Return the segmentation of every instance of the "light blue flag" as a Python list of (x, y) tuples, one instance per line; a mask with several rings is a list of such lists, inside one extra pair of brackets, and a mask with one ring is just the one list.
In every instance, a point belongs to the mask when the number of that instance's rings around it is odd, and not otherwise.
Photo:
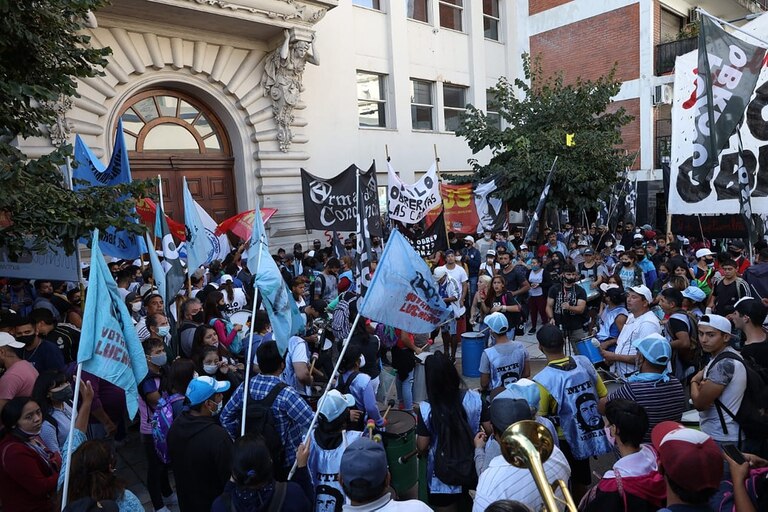
[[(138, 385), (149, 372), (143, 349), (135, 331), (130, 314), (117, 289), (116, 284), (105, 262), (99, 244), (93, 242), (91, 253), (91, 266), (77, 358), (77, 362), (82, 365), (82, 369), (107, 381), (125, 390), (127, 410), (130, 418), (134, 418), (138, 408)], [(98, 229), (93, 232), (93, 240), (98, 240)]]
[(186, 178), (184, 178), (183, 199), (184, 197), (184, 218), (186, 229), (186, 237), (185, 248), (187, 259), (187, 267), (191, 274), (202, 265), (208, 264), (212, 261), (215, 251), (214, 245), (200, 217), (196, 203), (191, 194), (187, 185)]
[(410, 333), (419, 334), (429, 333), (442, 324), (453, 319), (453, 313), (439, 296), (438, 288), (426, 263), (413, 249), (410, 244), (398, 230), (394, 230), (387, 242), (365, 297), (361, 298), (362, 304), (360, 311), (361, 316)]
[[(289, 338), (299, 332), (305, 326), (297, 305), (273, 258), (269, 252), (266, 235), (259, 207), (256, 205), (251, 238), (247, 256), (249, 268), (255, 277), (254, 282), (262, 299), (270, 321), (276, 342), (281, 355), (287, 351)], [(262, 255), (259, 261), (259, 251)]]
[[(74, 154), (75, 166), (73, 170), (73, 179), (85, 181), (88, 185), (74, 185), (74, 189), (78, 190), (91, 186), (108, 186), (132, 182), (127, 150), (125, 146), (122, 124), (119, 120), (115, 139), (114, 150), (108, 166), (104, 165), (92, 152), (79, 135), (76, 136)], [(107, 255), (123, 259), (138, 259), (146, 249), (140, 237), (126, 231), (118, 231), (111, 226), (100, 235), (99, 244), (103, 253)], [(136, 223), (138, 219), (133, 219)]]
[(151, 248), (148, 251), (150, 259), (150, 263), (152, 270), (152, 274), (157, 290), (166, 306), (169, 304), (166, 289), (166, 275), (164, 267), (160, 261), (156, 251), (148, 234), (145, 234), (147, 247)]

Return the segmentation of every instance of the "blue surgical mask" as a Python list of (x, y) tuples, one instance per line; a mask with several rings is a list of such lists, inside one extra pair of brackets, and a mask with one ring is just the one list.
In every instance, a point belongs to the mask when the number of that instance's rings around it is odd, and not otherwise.
[(167, 362), (167, 356), (165, 353), (161, 353), (163, 354), (155, 355), (150, 357), (150, 360), (154, 365), (159, 366), (164, 366)]
[(166, 325), (167, 326), (159, 326), (158, 329), (158, 335), (163, 338), (167, 336), (170, 332), (170, 326)]

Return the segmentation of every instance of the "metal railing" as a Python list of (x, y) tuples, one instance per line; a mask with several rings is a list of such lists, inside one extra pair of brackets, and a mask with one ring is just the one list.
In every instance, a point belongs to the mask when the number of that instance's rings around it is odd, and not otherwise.
[(674, 70), (675, 58), (698, 48), (698, 36), (669, 42), (657, 44), (655, 48), (655, 72), (656, 76), (661, 76)]

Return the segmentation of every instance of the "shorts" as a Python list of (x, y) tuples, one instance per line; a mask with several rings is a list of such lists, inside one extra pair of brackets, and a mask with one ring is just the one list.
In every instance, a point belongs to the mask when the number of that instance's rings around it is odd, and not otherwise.
[(559, 439), (559, 445), (560, 449), (566, 458), (571, 468), (571, 480), (573, 483), (587, 486), (591, 485), (592, 477), (590, 466), (590, 459), (588, 458), (581, 460), (575, 459), (568, 443), (563, 439)]
[(446, 323), (441, 326), (441, 330), (444, 334), (451, 335), (455, 335), (457, 332), (457, 320), (453, 320), (447, 323)]

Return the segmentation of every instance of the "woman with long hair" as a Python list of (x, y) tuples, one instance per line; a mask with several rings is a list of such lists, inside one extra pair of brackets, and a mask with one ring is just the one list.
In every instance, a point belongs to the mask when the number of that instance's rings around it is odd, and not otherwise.
[[(520, 315), (521, 307), (518, 301), (506, 288), (506, 283), (505, 279), (501, 274), (493, 277), (485, 299), (480, 308), (485, 316), (497, 312), (501, 312), (506, 316), (509, 326), (515, 326), (520, 324)], [(514, 340), (514, 329), (512, 337)]]
[(600, 349), (614, 351), (617, 340), (620, 333), (628, 318), (629, 314), (625, 305), (626, 299), (626, 295), (620, 288), (614, 287), (609, 288), (610, 285), (601, 285), (602, 293), (602, 301), (599, 314), (599, 328), (595, 335), (600, 344)]
[[(310, 451), (308, 445), (300, 444), (296, 451), (297, 471), (290, 482), (275, 482), (273, 463), (269, 450), (262, 437), (248, 434), (237, 439), (234, 445), (231, 480), (225, 485), (223, 494), (216, 498), (211, 508), (211, 512), (263, 512), (271, 509), (283, 512), (307, 512), (314, 510), (313, 501), (314, 492), (307, 465)], [(271, 503), (277, 499), (279, 503)]]
[[(491, 432), (488, 410), (477, 391), (467, 389), (450, 359), (440, 350), (425, 360), (425, 371), (427, 399), (419, 404), (417, 432), (417, 448), (421, 454), (427, 454), (428, 504), (437, 511), (452, 512), (471, 508), (471, 501), (468, 494), (469, 486), (450, 485), (440, 480), (439, 476), (445, 468), (436, 467), (436, 453), (439, 445), (449, 440), (453, 443), (468, 443), (470, 452), (474, 453), (474, 437), (482, 425), (487, 434)], [(477, 478), (476, 474), (467, 476), (470, 479)], [(472, 460), (471, 471), (475, 471)]]
[(642, 270), (637, 263), (637, 255), (632, 251), (629, 251), (622, 253), (619, 259), (619, 265), (613, 273), (621, 279), (625, 291), (634, 286), (645, 285), (645, 279)]
[(223, 345), (234, 354), (238, 354), (242, 348), (241, 332), (242, 328), (242, 324), (232, 324), (223, 314), (228, 309), (222, 291), (212, 291), (206, 297), (204, 308), (205, 320), (206, 324), (214, 328), (219, 339), (219, 343)]
[(196, 328), (193, 338), (192, 347), (190, 353), (190, 357), (193, 361), (197, 362), (206, 348), (211, 347), (216, 349), (222, 361), (227, 361), (228, 364), (234, 364), (235, 360), (229, 351), (224, 345), (220, 343), (216, 331), (212, 326), (204, 324)]
[(70, 429), (70, 422), (72, 415), (72, 408), (73, 390), (64, 373), (59, 371), (48, 371), (40, 374), (35, 382), (32, 395), (35, 400), (40, 406), (44, 419), (40, 436), (47, 448), (54, 452), (60, 452), (61, 448), (66, 440)]

